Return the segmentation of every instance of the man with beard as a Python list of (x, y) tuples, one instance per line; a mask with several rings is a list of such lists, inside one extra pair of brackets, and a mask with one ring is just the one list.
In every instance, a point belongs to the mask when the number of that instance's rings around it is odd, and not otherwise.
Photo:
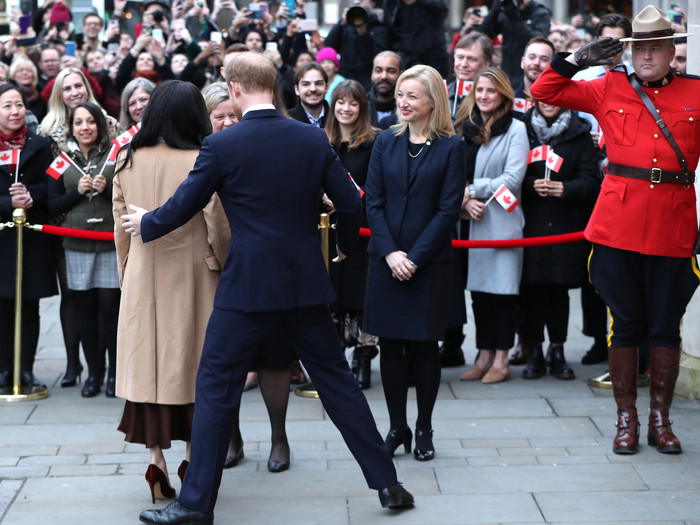
[(687, 54), (687, 38), (678, 38), (674, 40), (675, 50), (675, 55), (671, 63), (671, 68), (677, 73), (686, 74)]
[[(521, 67), (523, 71), (523, 79), (519, 86), (515, 87), (515, 99), (523, 99), (529, 102), (535, 102), (530, 92), (530, 87), (544, 70), (545, 70), (551, 61), (555, 52), (554, 46), (546, 37), (534, 37), (528, 42), (521, 60)], [(519, 108), (516, 100), (513, 110), (525, 112), (529, 104)]]
[[(392, 51), (382, 51), (374, 57), (371, 77), (372, 87), (368, 94), (370, 105), (371, 121), (373, 126), (380, 127), (386, 129), (395, 122), (388, 123), (388, 122), (395, 113), (396, 105), (394, 94), (396, 83), (402, 71), (401, 59), (399, 55)], [(380, 122), (387, 117), (387, 125), (380, 125)]]
[(294, 119), (301, 122), (313, 125), (317, 127), (324, 128), (329, 110), (329, 105), (324, 99), (328, 85), (328, 77), (322, 66), (316, 62), (309, 62), (302, 65), (298, 70), (295, 76), (294, 85), (294, 89), (296, 94), (299, 99), (297, 105), (288, 112), (289, 116)]

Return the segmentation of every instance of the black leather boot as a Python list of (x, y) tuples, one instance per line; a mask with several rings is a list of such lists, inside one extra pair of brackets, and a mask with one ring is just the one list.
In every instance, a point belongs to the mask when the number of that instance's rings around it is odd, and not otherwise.
[[(523, 379), (537, 379), (543, 377), (546, 373), (546, 367), (543, 352), (542, 343), (532, 345), (528, 345), (531, 351), (526, 367), (523, 369), (522, 376)], [(525, 346), (524, 342), (522, 346)]]
[(549, 348), (550, 355), (551, 353), (550, 374), (561, 380), (568, 380), (575, 379), (574, 371), (570, 368), (565, 359), (564, 354), (564, 349), (563, 344), (556, 344), (552, 343)]
[(372, 345), (373, 346), (362, 346), (355, 349), (354, 355), (357, 362), (356, 377), (359, 387), (363, 390), (371, 388), (371, 361), (378, 353), (376, 346)]
[(446, 328), (444, 336), (445, 338), (440, 348), (441, 368), (463, 366), (465, 361), (464, 355), (461, 347), (465, 337), (461, 326), (457, 327)]

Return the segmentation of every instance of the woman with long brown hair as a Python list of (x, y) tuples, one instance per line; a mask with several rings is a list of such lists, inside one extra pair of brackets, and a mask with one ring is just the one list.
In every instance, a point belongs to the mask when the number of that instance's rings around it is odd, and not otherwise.
[[(335, 290), (337, 298), (334, 315), (341, 339), (345, 347), (354, 347), (352, 367), (361, 389), (371, 388), (371, 359), (377, 355), (378, 338), (361, 331), (364, 306), (364, 291), (367, 274), (367, 239), (360, 238), (354, 251), (340, 264), (331, 265), (330, 274)], [(380, 130), (371, 126), (368, 97), (365, 90), (361, 84), (354, 80), (345, 80), (336, 86), (331, 100), (330, 111), (325, 128), (329, 141), (339, 156), (340, 160), (360, 188), (364, 188), (366, 182), (372, 148), (375, 139)], [(332, 203), (325, 198), (327, 204), (332, 211)]]
[[(461, 105), (456, 116), (455, 127), (467, 145), (466, 163), (469, 183), (464, 195), (462, 216), (470, 221), (469, 240), (522, 238), (524, 220), (521, 206), (507, 212), (498, 202), (488, 202), (502, 184), (520, 200), (521, 185), (525, 174), (529, 146), (525, 125), (512, 117), (514, 94), (507, 76), (501, 69), (490, 67), (480, 71), (475, 78), (473, 88)], [(471, 293), (479, 355), (471, 370), (461, 376), (461, 380), (481, 380), (485, 383), (494, 383), (507, 380), (511, 374), (508, 362), (508, 352), (514, 343), (517, 318), (517, 304), (523, 260), (523, 248), (471, 250), (469, 254), (467, 288)]]

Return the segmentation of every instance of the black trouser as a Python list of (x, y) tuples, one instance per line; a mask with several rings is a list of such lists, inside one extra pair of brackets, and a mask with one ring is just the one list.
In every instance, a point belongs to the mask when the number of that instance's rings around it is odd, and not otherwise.
[(105, 367), (105, 346), (109, 357), (109, 378), (115, 377), (116, 371), (116, 351), (117, 327), (120, 297), (120, 290), (115, 288), (97, 288), (88, 290), (75, 292), (80, 316), (79, 331), (88, 368), (89, 376), (102, 381)]
[(544, 342), (544, 328), (547, 328), (550, 343), (562, 344), (566, 341), (569, 313), (569, 300), (568, 289), (562, 285), (552, 284), (534, 284), (521, 286), (522, 304), (527, 306), (521, 310), (524, 325), (520, 334), (526, 343), (535, 344)]
[[(21, 358), (21, 371), (32, 372), (35, 355), (38, 343), (40, 322), (39, 311), (39, 299), (22, 300)], [(14, 349), (15, 299), (0, 299), (0, 370), (6, 370), (10, 371), (14, 369)]]
[(700, 274), (695, 257), (681, 258), (647, 255), (596, 244), (590, 259), (589, 270), (591, 281), (610, 311), (611, 316), (610, 347), (637, 347), (648, 339), (649, 345), (670, 348), (680, 348), (680, 324), (688, 303), (700, 281)]
[(476, 347), (481, 350), (507, 350), (513, 347), (517, 322), (517, 295), (501, 295), (479, 292), (471, 292), (476, 332)]

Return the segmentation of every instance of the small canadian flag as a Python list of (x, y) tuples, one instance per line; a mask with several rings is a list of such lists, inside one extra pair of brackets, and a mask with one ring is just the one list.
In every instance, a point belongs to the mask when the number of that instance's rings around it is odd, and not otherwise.
[(523, 98), (514, 98), (513, 110), (518, 112), (523, 113), (527, 112), (530, 108), (534, 106), (534, 102), (530, 102)]
[(549, 152), (549, 145), (541, 145), (537, 147), (530, 150), (528, 154), (527, 164), (532, 164), (530, 163), (541, 161), (545, 161)]
[(61, 153), (60, 155), (56, 157), (50, 166), (46, 171), (51, 177), (57, 180), (59, 179), (72, 163), (70, 159), (65, 153)]
[(358, 191), (360, 195), (360, 198), (363, 198), (365, 192), (361, 189), (361, 188), (355, 181), (350, 173), (348, 173), (349, 176), (351, 181)]
[(473, 86), (473, 81), (466, 81), (458, 80), (456, 84), (456, 96), (464, 96), (468, 95), (471, 90)]
[(564, 159), (560, 156), (555, 153), (552, 149), (549, 150), (546, 161), (546, 167), (555, 172), (558, 173), (559, 169), (560, 169)]
[(20, 149), (15, 149), (13, 150), (8, 150), (0, 151), (0, 165), (5, 165), (18, 164), (20, 155)]
[(113, 147), (110, 153), (109, 160), (115, 162), (119, 149), (123, 146), (130, 143), (132, 139), (141, 127), (141, 122), (136, 124), (112, 140)]
[(494, 196), (495, 200), (509, 213), (513, 211), (517, 206), (519, 202), (512, 192), (507, 188), (505, 184), (503, 184), (495, 191)]

